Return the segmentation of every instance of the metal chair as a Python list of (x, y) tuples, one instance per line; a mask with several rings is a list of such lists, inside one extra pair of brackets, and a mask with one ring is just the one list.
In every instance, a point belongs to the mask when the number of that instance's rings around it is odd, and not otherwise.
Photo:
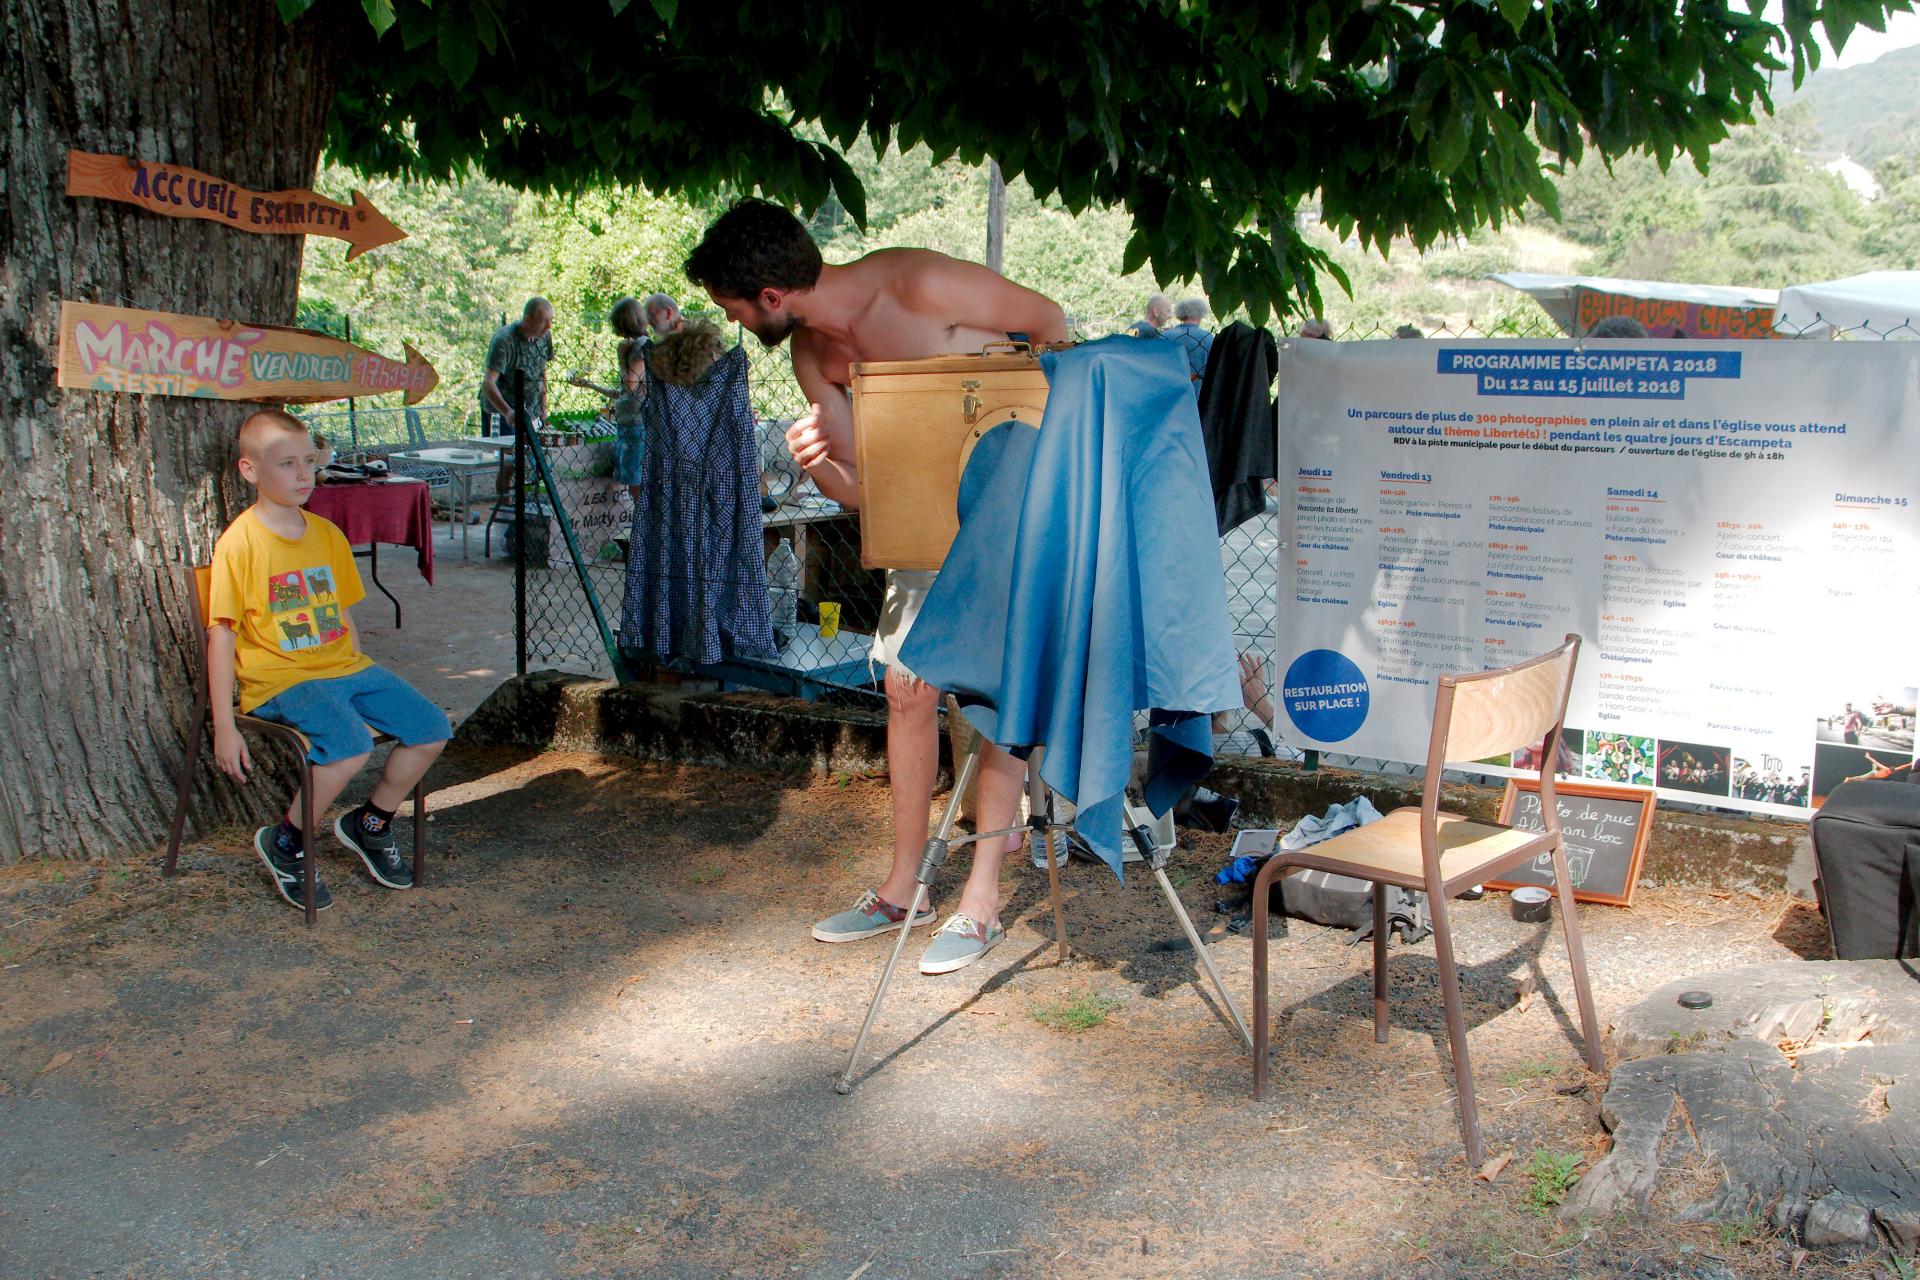
[[(185, 824), (186, 807), (201, 754), (200, 740), (211, 728), (207, 633), (210, 626), (210, 565), (190, 567), (186, 572), (188, 587), (196, 604), (197, 694), (184, 757), (177, 778), (176, 804), (162, 875), (174, 876)], [(299, 760), (302, 812), (303, 872), (306, 926), (311, 927), (316, 923), (316, 815), (314, 811), (310, 740), (296, 728), (236, 711), (235, 723), (244, 732), (253, 732), (291, 747)], [(424, 884), (426, 806), (424, 780), (416, 785), (412, 794), (414, 823), (413, 874), (415, 888)], [(393, 741), (390, 736), (375, 732), (375, 744)]]
[(1569, 634), (1551, 653), (1498, 670), (1442, 677), (1438, 682), (1421, 805), (1398, 809), (1379, 821), (1298, 851), (1279, 851), (1261, 868), (1253, 884), (1253, 1086), (1256, 1099), (1266, 1095), (1270, 1033), (1268, 952), (1270, 891), (1276, 877), (1294, 870), (1321, 870), (1368, 880), (1375, 885), (1373, 943), (1375, 1040), (1386, 1043), (1388, 986), (1386, 896), (1377, 890), (1383, 884), (1424, 891), (1428, 900), (1456, 1085), (1461, 1131), (1471, 1170), (1484, 1160), (1447, 899), (1544, 854), (1550, 854), (1579, 1011), (1587, 1064), (1598, 1073), (1604, 1066), (1577, 915), (1557, 817), (1551, 750), (1541, 753), (1540, 789), (1546, 830), (1542, 834), (1439, 811), (1442, 775), (1448, 761), (1474, 761), (1556, 739), (1562, 728), (1581, 637)]

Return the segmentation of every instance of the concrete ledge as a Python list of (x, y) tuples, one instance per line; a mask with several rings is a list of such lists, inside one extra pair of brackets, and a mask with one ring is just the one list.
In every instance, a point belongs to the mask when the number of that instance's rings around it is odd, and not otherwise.
[(522, 746), (711, 765), (734, 765), (774, 772), (856, 773), (886, 769), (885, 715), (756, 693), (689, 692), (680, 686), (617, 683), (546, 670), (506, 682), (460, 725), (454, 742), (472, 746)]
[[(457, 744), (555, 749), (711, 765), (735, 765), (776, 772), (857, 773), (886, 769), (884, 714), (753, 693), (688, 692), (677, 686), (624, 684), (549, 671), (506, 682), (459, 726)], [(1810, 894), (1812, 857), (1806, 824), (1658, 811), (1642, 876), (1656, 883)], [(1413, 779), (1243, 757), (1224, 757), (1217, 764), (1206, 785), (1241, 800), (1240, 818), (1245, 825), (1278, 827), (1363, 794), (1383, 811), (1419, 803), (1419, 784)], [(1498, 810), (1500, 788), (1449, 785), (1445, 803), (1455, 811), (1491, 819)], [(942, 736), (941, 786), (950, 784), (949, 760)]]

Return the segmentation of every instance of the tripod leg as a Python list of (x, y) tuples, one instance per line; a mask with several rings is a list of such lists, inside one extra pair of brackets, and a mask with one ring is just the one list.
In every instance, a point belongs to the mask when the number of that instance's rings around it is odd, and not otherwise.
[[(914, 920), (931, 890), (933, 859), (924, 857), (912, 901), (898, 928), (896, 939), (843, 1073), (834, 1086), (837, 1093), (844, 1096), (852, 1093), (855, 1071), (881, 1007), (887, 990), (903, 951)], [(967, 755), (961, 767), (937, 832), (928, 845), (941, 845), (944, 860), (944, 845), (958, 814), (962, 798), (973, 776), (978, 760), (981, 739), (976, 741), (974, 750)]]
[(1251, 1050), (1253, 1036), (1217, 970), (1205, 945), (1199, 936), (1183, 904), (1162, 867), (1152, 869), (1161, 889), (1187, 937), (1189, 943), (1206, 971), (1242, 1038)]
[(1166, 854), (1158, 845), (1151, 842), (1153, 819), (1150, 811), (1127, 800), (1123, 806), (1125, 819), (1158, 883), (1190, 946), (1206, 971), (1244, 1042), (1252, 1049), (1252, 1035), (1236, 1004), (1228, 991), (1190, 917), (1165, 871)]
[(1064, 914), (1060, 883), (1059, 862), (1065, 856), (1064, 833), (1059, 831), (1062, 841), (1060, 856), (1056, 857), (1055, 837), (1057, 830), (1053, 822), (1053, 800), (1050, 790), (1040, 776), (1040, 753), (1036, 751), (1028, 765), (1029, 813), (1045, 817), (1044, 835), (1041, 828), (1030, 826), (1030, 839), (1038, 836), (1043, 840), (1046, 854), (1051, 906), (1055, 925), (1059, 963), (1065, 964), (1069, 957), (1069, 949), (1064, 926)]

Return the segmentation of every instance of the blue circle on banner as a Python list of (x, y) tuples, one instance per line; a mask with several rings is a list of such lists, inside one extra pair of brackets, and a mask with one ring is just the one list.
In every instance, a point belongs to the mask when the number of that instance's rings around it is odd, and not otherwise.
[(1339, 742), (1353, 735), (1366, 720), (1370, 703), (1370, 689), (1366, 678), (1357, 665), (1336, 650), (1318, 649), (1300, 654), (1287, 669), (1283, 687), (1284, 704), (1290, 720), (1304, 735), (1322, 742)]

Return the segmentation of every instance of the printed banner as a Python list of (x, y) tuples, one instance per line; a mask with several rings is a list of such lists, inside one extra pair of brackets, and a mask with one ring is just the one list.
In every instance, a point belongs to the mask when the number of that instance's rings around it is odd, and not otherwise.
[(1564, 738), (1489, 763), (1488, 773), (1536, 770), (1543, 750), (1566, 776), (1653, 786), (1666, 798), (1800, 817), (1847, 777), (1907, 775), (1915, 760), (1914, 719), (1920, 667), (1920, 344), (1425, 341), (1288, 344), (1280, 372), (1281, 555), (1277, 586), (1279, 728), (1303, 746), (1421, 763), (1439, 675), (1500, 667), (1553, 648), (1569, 631), (1584, 637)]
[(62, 300), (57, 385), (69, 389), (284, 403), (308, 403), (401, 391), (408, 406), (424, 399), (439, 382), (435, 368), (410, 345), (404, 345), (405, 361), (395, 361), (327, 335), (307, 330), (129, 309)]
[(349, 206), (302, 188), (266, 192), (253, 191), (199, 171), (175, 165), (154, 164), (125, 157), (69, 150), (66, 195), (117, 200), (166, 216), (217, 221), (236, 229), (265, 234), (311, 234), (346, 240), (351, 245), (345, 259), (351, 261), (366, 251), (407, 237), (357, 189)]
[(1764, 304), (1748, 307), (1705, 304), (1668, 299), (1631, 297), (1582, 287), (1578, 292), (1577, 332), (1585, 334), (1604, 318), (1626, 314), (1640, 323), (1651, 338), (1767, 339), (1774, 337), (1775, 308)]

